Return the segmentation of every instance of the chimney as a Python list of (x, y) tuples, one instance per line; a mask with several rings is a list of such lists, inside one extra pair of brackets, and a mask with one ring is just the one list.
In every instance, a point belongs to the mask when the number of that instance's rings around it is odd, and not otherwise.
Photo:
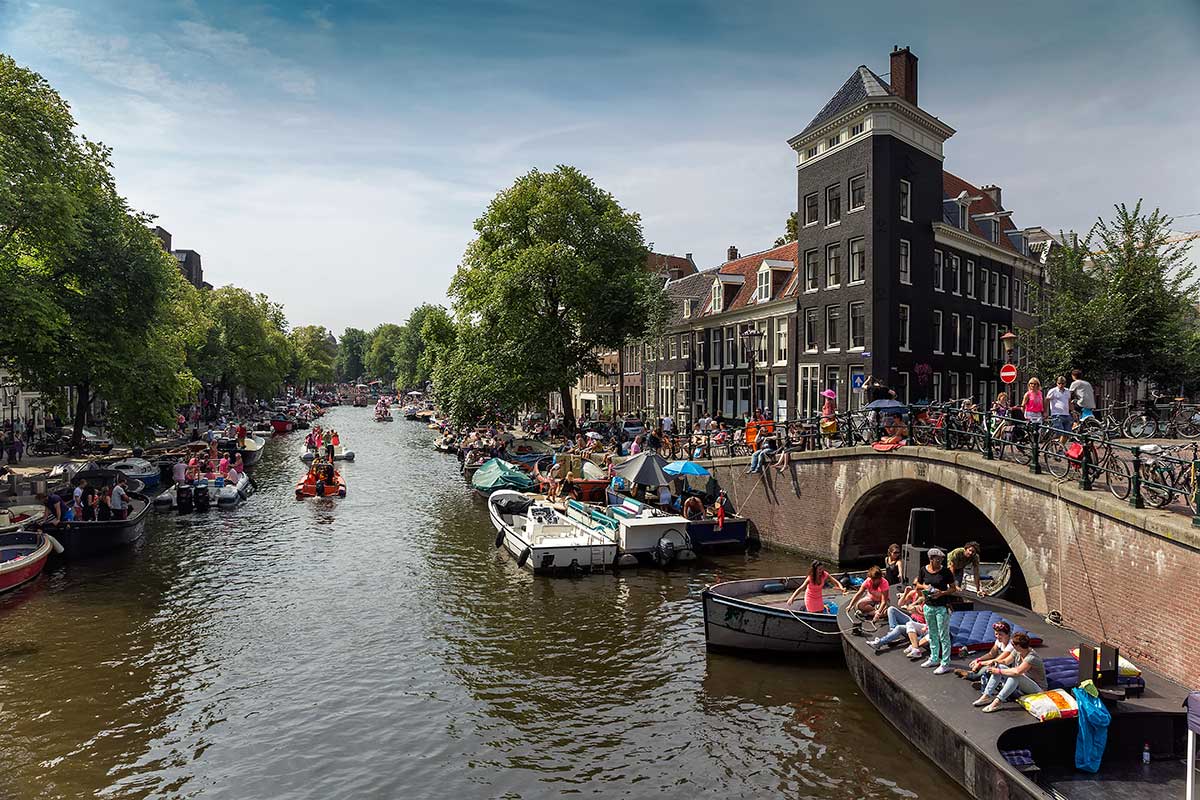
[(739, 258), (739, 252), (737, 247), (733, 245), (730, 245), (727, 250), (727, 261), (731, 261), (735, 260)]
[(685, 254), (685, 257), (687, 261), (692, 262), (694, 263), (693, 256), (693, 254), (689, 252)]
[(996, 210), (1003, 210), (1001, 188), (995, 185), (988, 185), (981, 188), (982, 193), (991, 199)]
[(917, 57), (911, 53), (908, 47), (900, 48), (895, 45), (890, 55), (890, 78), (891, 88), (894, 94), (906, 100), (915, 106), (918, 104), (918, 80)]

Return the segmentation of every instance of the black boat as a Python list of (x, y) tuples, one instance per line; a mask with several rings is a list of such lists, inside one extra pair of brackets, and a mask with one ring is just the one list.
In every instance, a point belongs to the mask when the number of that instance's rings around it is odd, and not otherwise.
[(57, 527), (48, 526), (44, 530), (54, 536), (63, 547), (63, 556), (67, 558), (78, 558), (92, 556), (136, 542), (144, 533), (146, 517), (152, 503), (144, 494), (129, 492), (130, 512), (128, 518), (122, 520), (66, 522)]

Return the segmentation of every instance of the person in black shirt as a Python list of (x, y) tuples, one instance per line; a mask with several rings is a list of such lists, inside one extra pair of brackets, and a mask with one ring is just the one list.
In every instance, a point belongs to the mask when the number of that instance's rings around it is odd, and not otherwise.
[(916, 585), (926, 596), (925, 613), (929, 639), (930, 658), (921, 664), (922, 667), (936, 667), (935, 674), (946, 674), (952, 671), (949, 666), (951, 645), (949, 626), (950, 604), (958, 589), (954, 575), (945, 564), (945, 554), (940, 548), (931, 548), (928, 552), (929, 563), (922, 569)]

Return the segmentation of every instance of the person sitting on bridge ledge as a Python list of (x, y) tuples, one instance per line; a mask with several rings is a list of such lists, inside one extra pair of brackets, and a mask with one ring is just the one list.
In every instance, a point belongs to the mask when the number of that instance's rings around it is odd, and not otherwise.
[(877, 621), (883, 619), (887, 613), (889, 605), (889, 582), (884, 578), (882, 570), (877, 566), (872, 566), (868, 571), (866, 579), (858, 589), (850, 602), (850, 607), (855, 609), (864, 616), (871, 615), (873, 620)]

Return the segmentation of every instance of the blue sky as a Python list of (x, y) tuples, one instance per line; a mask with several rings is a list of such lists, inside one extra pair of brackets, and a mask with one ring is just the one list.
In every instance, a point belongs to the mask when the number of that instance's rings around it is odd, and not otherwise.
[[(480, 2), (209, 2), (198, 0), (99, 2), (0, 0), (0, 49), (44, 75), (71, 103), (83, 132), (114, 147), (119, 186), (137, 207), (157, 214), (177, 246), (201, 251), (207, 279), (266, 292), (285, 304), (292, 323), (366, 327), (402, 319), (419, 302), (439, 301), (489, 197), (533, 166), (577, 165), (643, 217), (646, 238), (661, 252), (693, 253), (701, 268), (719, 263), (730, 243), (747, 253), (770, 245), (796, 201), (794, 155), (787, 145), (860, 62), (884, 74), (892, 44), (909, 45), (920, 58), (920, 105), (958, 130), (946, 147), (946, 168), (977, 184), (998, 183), (1017, 224), (1084, 230), (1114, 203), (1142, 198), (1176, 216), (1200, 212), (1200, 162), (1193, 142), (1200, 125), (1200, 2), (1187, 0), (1126, 5), (1068, 2), (985, 5), (916, 2), (878, 4), (679, 2), (652, 3)], [(1180, 230), (1200, 230), (1197, 216), (1178, 220)]]

